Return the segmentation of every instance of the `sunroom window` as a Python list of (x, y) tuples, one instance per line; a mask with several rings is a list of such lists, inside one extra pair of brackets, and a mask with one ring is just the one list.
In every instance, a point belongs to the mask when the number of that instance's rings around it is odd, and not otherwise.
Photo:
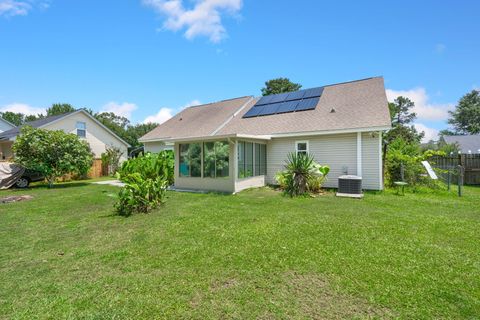
[(229, 143), (225, 141), (218, 141), (216, 142), (204, 142), (204, 177), (215, 178), (229, 177)]
[(240, 141), (238, 144), (238, 177), (239, 179), (255, 176), (266, 175), (266, 144), (260, 144)]
[(180, 144), (179, 147), (179, 163), (179, 177), (201, 177), (201, 143), (191, 143), (189, 144)]

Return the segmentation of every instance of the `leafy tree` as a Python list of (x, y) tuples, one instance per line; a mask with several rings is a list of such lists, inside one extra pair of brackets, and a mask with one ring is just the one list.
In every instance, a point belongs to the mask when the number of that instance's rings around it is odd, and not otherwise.
[(13, 124), (13, 125), (18, 126), (22, 125), (25, 121), (25, 115), (21, 113), (15, 113), (10, 111), (6, 111), (4, 112), (0, 112), (0, 116), (4, 119), (8, 121)]
[(302, 85), (295, 83), (291, 82), (288, 78), (277, 78), (265, 82), (265, 87), (261, 89), (263, 97), (264, 96), (275, 94), (278, 94), (287, 92), (291, 92), (299, 90), (302, 86)]
[(60, 130), (45, 130), (24, 126), (13, 145), (13, 149), (15, 153), (15, 162), (29, 169), (38, 171), (44, 175), (48, 182), (51, 188), (55, 180), (59, 177), (69, 173), (85, 175), (91, 167), (93, 162), (93, 155), (89, 145), (86, 141), (80, 140), (76, 135), (67, 133)]
[(26, 115), (22, 113), (15, 113), (10, 111), (6, 111), (4, 112), (0, 112), (0, 117), (8, 121), (16, 126), (20, 126), (28, 122), (34, 121), (44, 117), (42, 114), (36, 115)]
[(393, 103), (389, 103), (389, 107), (392, 124), (392, 129), (384, 135), (384, 140), (387, 145), (397, 138), (402, 138), (408, 143), (419, 143), (424, 136), (423, 132), (419, 133), (412, 124), (416, 117), (416, 113), (412, 112), (414, 106), (414, 102), (409, 99), (405, 97), (400, 96), (395, 99)]
[(154, 129), (158, 126), (158, 123), (138, 123), (140, 124), (133, 125), (129, 125), (127, 128), (125, 136), (125, 141), (126, 141), (133, 147), (137, 147), (141, 145), (141, 144), (138, 140), (138, 139)]
[(455, 135), (456, 133), (448, 129), (444, 129), (439, 132), (439, 136), (440, 138), (444, 136), (448, 136)]
[(457, 133), (466, 134), (480, 134), (480, 91), (473, 90), (462, 97), (459, 102), (454, 111), (449, 111), (450, 117), (448, 121), (449, 124), (452, 125)]
[(122, 116), (119, 116), (112, 112), (103, 112), (101, 113), (97, 113), (93, 116), (104, 125), (111, 130), (120, 137), (126, 141), (126, 132), (127, 126), (131, 123), (128, 119)]
[(47, 114), (47, 117), (64, 114), (65, 113), (72, 112), (76, 110), (72, 105), (65, 103), (57, 103), (55, 104), (54, 104), (46, 110)]

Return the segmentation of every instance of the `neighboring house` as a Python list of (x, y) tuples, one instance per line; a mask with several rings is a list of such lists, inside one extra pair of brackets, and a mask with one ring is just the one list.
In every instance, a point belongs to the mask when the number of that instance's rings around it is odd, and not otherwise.
[(15, 125), (14, 125), (8, 121), (0, 117), (0, 133), (7, 131), (11, 129), (15, 128)]
[[(72, 112), (33, 121), (25, 124), (36, 128), (51, 130), (62, 130), (65, 132), (75, 134), (88, 142), (94, 154), (94, 158), (100, 158), (102, 153), (104, 153), (107, 147), (112, 146), (119, 148), (123, 153), (121, 161), (126, 160), (128, 156), (128, 150), (129, 144), (124, 141), (90, 114), (84, 110), (80, 109)], [(20, 132), (21, 127), (13, 127), (15, 128), (0, 133), (0, 159), (3, 160), (13, 157), (12, 148), (13, 143)]]
[(480, 135), (455, 135), (451, 136), (442, 136), (443, 140), (448, 144), (458, 144), (461, 154), (480, 154)]
[(235, 192), (248, 188), (274, 184), (276, 172), (283, 171), (288, 152), (311, 153), (320, 164), (331, 166), (326, 187), (337, 187), (339, 175), (349, 174), (362, 176), (364, 189), (383, 190), (382, 157), (382, 132), (389, 129), (391, 124), (383, 78), (376, 77), (283, 94), (264, 97), (259, 99), (249, 96), (187, 108), (140, 139), (144, 143), (146, 151), (157, 152), (173, 144), (175, 153), (175, 188), (180, 189), (190, 189)]

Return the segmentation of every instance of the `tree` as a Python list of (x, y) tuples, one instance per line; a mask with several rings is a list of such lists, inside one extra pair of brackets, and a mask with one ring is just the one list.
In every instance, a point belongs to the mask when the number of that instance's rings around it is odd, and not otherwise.
[(448, 129), (444, 129), (440, 131), (438, 135), (439, 135), (440, 139), (441, 138), (444, 136), (448, 136), (455, 135), (456, 133)]
[(264, 96), (275, 94), (278, 94), (287, 92), (291, 92), (299, 90), (302, 86), (302, 85), (295, 83), (291, 82), (288, 78), (277, 78), (265, 82), (265, 87), (261, 89), (263, 97)]
[(138, 139), (154, 129), (158, 126), (158, 123), (139, 123), (141, 124), (131, 125), (127, 127), (125, 139), (132, 147), (137, 147), (141, 145), (141, 144), (138, 140)]
[(470, 92), (463, 96), (460, 100), (454, 111), (449, 111), (450, 117), (448, 123), (453, 126), (456, 132), (462, 134), (480, 134), (480, 91), (473, 90)]
[(65, 113), (76, 111), (76, 110), (72, 105), (65, 103), (56, 103), (54, 104), (46, 110), (47, 116), (47, 117), (64, 114)]
[(4, 112), (0, 112), (0, 117), (1, 117), (16, 126), (20, 126), (28, 122), (34, 121), (44, 117), (42, 114), (34, 115), (25, 115), (22, 113), (15, 113), (10, 111), (6, 111)]
[(51, 188), (55, 180), (59, 177), (69, 173), (85, 175), (91, 167), (93, 162), (93, 154), (88, 143), (79, 139), (76, 135), (64, 132), (60, 130), (55, 131), (33, 128), (29, 126), (24, 126), (13, 145), (13, 149), (15, 154), (15, 162), (23, 166), (28, 169), (38, 171), (44, 175), (48, 182)]
[(131, 123), (128, 119), (122, 116), (119, 116), (112, 112), (103, 112), (101, 113), (97, 113), (93, 116), (104, 125), (111, 130), (120, 137), (125, 140), (126, 136), (126, 132), (127, 126)]
[(25, 120), (25, 115), (21, 113), (15, 113), (10, 111), (6, 111), (4, 112), (0, 112), (0, 116), (5, 120), (16, 126), (19, 126), (23, 124)]
[(397, 138), (402, 138), (408, 143), (419, 143), (424, 136), (424, 132), (419, 133), (416, 129), (412, 124), (416, 117), (416, 113), (411, 111), (414, 106), (414, 102), (409, 99), (405, 97), (400, 96), (395, 99), (393, 103), (389, 103), (389, 107), (392, 124), (392, 129), (385, 134), (384, 139), (387, 145)]

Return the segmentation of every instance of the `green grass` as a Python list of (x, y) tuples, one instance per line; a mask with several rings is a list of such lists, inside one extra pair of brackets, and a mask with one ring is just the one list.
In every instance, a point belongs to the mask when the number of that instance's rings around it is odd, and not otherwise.
[(34, 200), (0, 205), (0, 318), (10, 319), (61, 318), (109, 319), (156, 318), (236, 318), (240, 319), (313, 318), (417, 318), (478, 318), (480, 309), (480, 188), (465, 188), (465, 197), (459, 198), (452, 192), (417, 193), (398, 196), (391, 192), (367, 194), (364, 200), (336, 198), (331, 194), (314, 198), (289, 199), (270, 189), (251, 190), (235, 195), (169, 193), (166, 205), (154, 213), (123, 218), (113, 215), (112, 207), (118, 188), (77, 182), (66, 184), (51, 190), (40, 187), (23, 191), (1, 191), (0, 196), (27, 194), (34, 196)]

